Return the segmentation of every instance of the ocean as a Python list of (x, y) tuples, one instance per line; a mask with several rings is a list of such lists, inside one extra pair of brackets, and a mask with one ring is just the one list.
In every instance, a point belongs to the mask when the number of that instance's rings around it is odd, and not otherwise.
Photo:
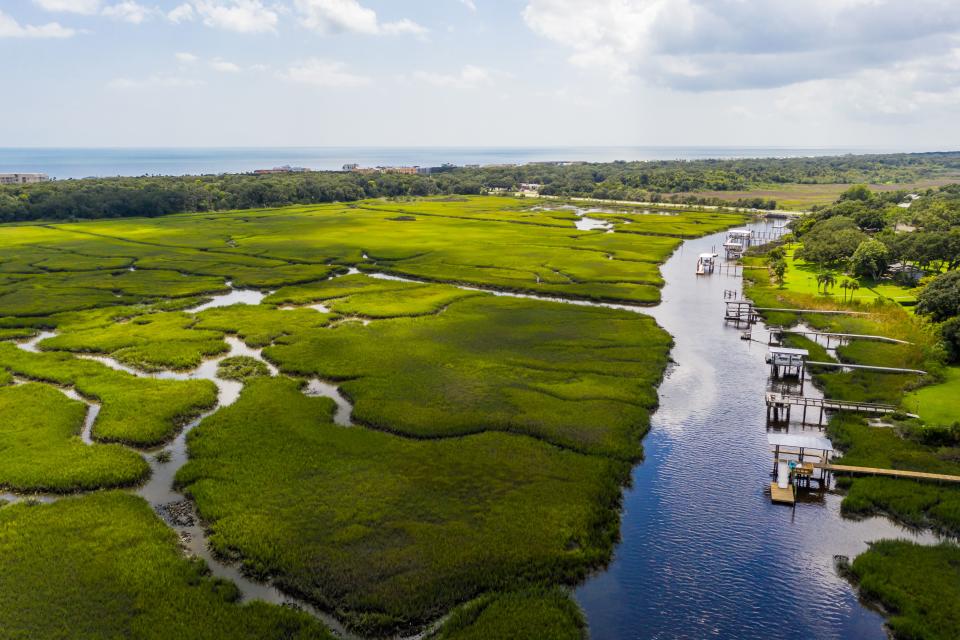
[(598, 162), (642, 160), (690, 160), (712, 158), (801, 157), (866, 153), (888, 153), (894, 150), (866, 148), (818, 148), (674, 146), (668, 147), (641, 146), (623, 147), (348, 147), (208, 148), (0, 148), (0, 173), (39, 172), (56, 179), (115, 176), (166, 175), (188, 175), (247, 172), (287, 165), (304, 167), (315, 170), (340, 170), (343, 165), (355, 163), (361, 166), (437, 166), (447, 163), (458, 165), (519, 164), (541, 161), (587, 161)]

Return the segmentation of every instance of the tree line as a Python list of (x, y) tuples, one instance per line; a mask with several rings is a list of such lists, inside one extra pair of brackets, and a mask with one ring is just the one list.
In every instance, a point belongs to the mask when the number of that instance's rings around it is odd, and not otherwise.
[(150, 176), (67, 180), (31, 185), (0, 185), (0, 221), (51, 220), (165, 215), (179, 213), (354, 201), (366, 198), (433, 195), (478, 194), (497, 190), (514, 191), (523, 183), (539, 183), (543, 195), (774, 208), (776, 202), (761, 198), (742, 198), (734, 203), (688, 193), (698, 191), (737, 191), (760, 185), (802, 183), (906, 182), (960, 170), (960, 153), (843, 156), (810, 158), (624, 162), (567, 164), (548, 163), (456, 169), (435, 175), (367, 174), (334, 171), (267, 175), (229, 174), (194, 176)]

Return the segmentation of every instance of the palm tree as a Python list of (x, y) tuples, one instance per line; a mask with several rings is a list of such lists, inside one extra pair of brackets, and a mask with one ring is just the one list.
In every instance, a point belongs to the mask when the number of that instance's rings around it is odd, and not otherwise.
[(836, 283), (836, 279), (833, 275), (829, 273), (825, 275), (824, 282), (824, 293), (826, 293), (827, 288), (832, 288)]
[(855, 280), (851, 280), (849, 285), (849, 289), (851, 293), (850, 297), (851, 303), (853, 300), (853, 293), (860, 288), (859, 282)]
[(850, 287), (852, 281), (848, 278), (843, 280), (840, 284), (840, 288), (844, 290), (844, 294), (843, 298), (844, 302), (846, 301), (847, 291)]

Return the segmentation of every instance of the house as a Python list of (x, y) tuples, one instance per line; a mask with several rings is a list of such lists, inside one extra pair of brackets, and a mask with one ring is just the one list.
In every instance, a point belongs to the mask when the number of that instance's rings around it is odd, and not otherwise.
[(0, 175), (0, 184), (9, 185), (35, 184), (49, 181), (49, 175), (42, 173), (4, 173)]

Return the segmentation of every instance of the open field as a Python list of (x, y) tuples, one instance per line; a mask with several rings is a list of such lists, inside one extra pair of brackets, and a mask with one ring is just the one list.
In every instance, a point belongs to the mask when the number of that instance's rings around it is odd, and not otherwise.
[[(781, 184), (760, 185), (752, 189), (736, 191), (699, 191), (681, 195), (689, 195), (708, 198), (715, 198), (732, 202), (747, 198), (760, 198), (777, 201), (778, 208), (789, 210), (806, 210), (817, 205), (825, 205), (835, 202), (844, 191), (850, 188), (852, 183), (838, 183), (836, 184)], [(869, 184), (870, 189), (874, 191), (891, 191), (904, 190), (913, 192), (960, 182), (960, 174), (949, 174), (943, 177), (929, 178), (905, 183)]]

